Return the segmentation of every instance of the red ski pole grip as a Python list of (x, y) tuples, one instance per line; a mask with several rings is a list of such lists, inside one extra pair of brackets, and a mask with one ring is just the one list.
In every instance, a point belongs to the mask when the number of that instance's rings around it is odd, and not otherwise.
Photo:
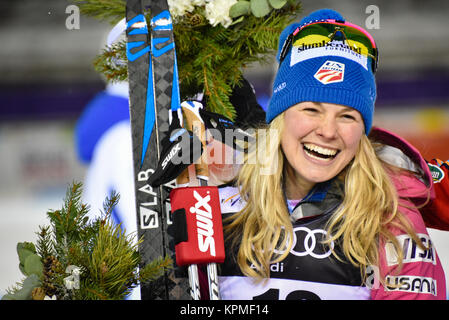
[(216, 186), (202, 186), (198, 187), (183, 187), (173, 189), (170, 194), (171, 208), (174, 216), (179, 212), (185, 211), (185, 218), (187, 233), (187, 241), (182, 241), (175, 245), (176, 263), (180, 266), (194, 264), (213, 263), (223, 263), (225, 256), (223, 230), (221, 212), (218, 189)]

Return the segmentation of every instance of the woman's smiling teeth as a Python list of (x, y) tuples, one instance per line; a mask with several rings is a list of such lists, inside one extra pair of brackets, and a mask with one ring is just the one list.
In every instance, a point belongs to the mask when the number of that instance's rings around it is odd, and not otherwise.
[(308, 155), (313, 158), (321, 160), (329, 160), (334, 159), (339, 150), (335, 149), (330, 149), (318, 146), (314, 144), (309, 143), (305, 143), (304, 145), (304, 149), (307, 154)]

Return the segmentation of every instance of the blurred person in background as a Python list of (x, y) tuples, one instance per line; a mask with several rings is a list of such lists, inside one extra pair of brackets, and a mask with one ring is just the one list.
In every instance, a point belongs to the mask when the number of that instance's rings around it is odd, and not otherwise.
[[(98, 217), (103, 207), (103, 203), (106, 197), (110, 196), (113, 191), (120, 195), (120, 199), (112, 214), (112, 216), (116, 223), (122, 223), (122, 228), (130, 233), (137, 230), (136, 221), (132, 156), (132, 146), (129, 107), (129, 87), (127, 82), (112, 82), (106, 84), (106, 88), (95, 96), (85, 107), (76, 124), (74, 139), (77, 153), (81, 162), (87, 165), (87, 171), (84, 183), (83, 201), (91, 206), (89, 213), (91, 217)], [(126, 25), (125, 19), (121, 19), (107, 34), (106, 41), (107, 46), (111, 46), (115, 43), (126, 39), (125, 31)], [(126, 63), (124, 60), (116, 63)]]
[(122, 223), (122, 227), (128, 232), (136, 231), (134, 188), (133, 175), (131, 130), (129, 118), (128, 89), (127, 82), (107, 84), (106, 89), (95, 96), (88, 104), (77, 122), (75, 133), (76, 146), (79, 159), (88, 166), (84, 184), (83, 201), (90, 205), (90, 215), (97, 218), (103, 208), (103, 203), (106, 197), (111, 195), (112, 190), (120, 194), (120, 199), (112, 214), (115, 222)]

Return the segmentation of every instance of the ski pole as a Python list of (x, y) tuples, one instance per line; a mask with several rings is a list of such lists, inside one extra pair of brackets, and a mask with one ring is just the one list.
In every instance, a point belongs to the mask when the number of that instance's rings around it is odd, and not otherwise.
[[(197, 264), (190, 264), (188, 267), (188, 274), (190, 289), (190, 294), (193, 300), (200, 300), (201, 298), (199, 279), (198, 268)], [(177, 187), (188, 186), (190, 181), (188, 168), (186, 168), (176, 179), (176, 183)]]
[[(188, 274), (191, 292), (192, 300), (200, 300), (201, 298), (199, 279), (198, 268), (198, 264), (190, 264), (188, 267)], [(187, 186), (190, 184), (190, 180), (188, 168), (187, 168), (176, 178), (177, 186)], [(188, 130), (192, 131), (193, 122), (191, 117), (189, 117), (189, 121), (185, 121), (185, 126)], [(200, 138), (201, 144), (202, 142), (201, 135), (199, 135), (195, 132), (194, 133)], [(204, 182), (200, 184), (204, 186)], [(192, 147), (192, 152), (195, 152)], [(194, 169), (197, 169), (196, 164)], [(207, 170), (207, 166), (205, 169)], [(201, 180), (204, 181), (204, 179)]]
[[(207, 160), (207, 152), (206, 131), (204, 123), (199, 114), (199, 104), (190, 103), (180, 104), (186, 120), (186, 127), (194, 133), (200, 140), (203, 146), (203, 153), (198, 164), (195, 164), (196, 175), (200, 185), (203, 186), (208, 186), (209, 174)], [(217, 264), (213, 262), (207, 264), (207, 270), (210, 300), (219, 300), (220, 298), (219, 294)]]
[[(203, 106), (199, 103), (192, 102), (188, 101), (181, 104), (182, 111), (185, 119), (185, 128), (193, 132), (200, 140), (202, 145), (203, 153), (200, 158), (198, 163), (195, 163), (196, 178), (197, 178), (200, 186), (208, 186), (209, 174), (207, 160), (206, 131), (204, 123), (199, 113), (199, 109)], [(209, 294), (210, 300), (219, 300), (220, 298), (219, 291), (217, 266), (215, 262), (207, 263), (207, 274), (209, 289)], [(189, 268), (189, 279), (192, 278), (192, 284), (195, 289), (191, 291), (195, 295), (194, 299), (196, 299), (196, 282), (198, 279), (198, 272), (197, 265), (191, 265)], [(186, 183), (186, 169), (177, 180), (179, 184)]]

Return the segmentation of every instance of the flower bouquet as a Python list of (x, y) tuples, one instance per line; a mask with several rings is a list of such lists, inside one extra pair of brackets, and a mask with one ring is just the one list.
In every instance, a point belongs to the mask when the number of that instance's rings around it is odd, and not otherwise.
[[(178, 61), (181, 101), (190, 99), (200, 93), (204, 94), (206, 105), (209, 110), (235, 120), (235, 111), (229, 99), (233, 88), (241, 82), (244, 68), (252, 63), (270, 62), (277, 48), (279, 33), (298, 16), (300, 5), (297, 0), (254, 0), (248, 1), (238, 0), (169, 0), (168, 3), (173, 21), (176, 52)], [(94, 64), (97, 71), (105, 76), (108, 81), (127, 81), (126, 41), (122, 41), (110, 46), (106, 46), (101, 54), (96, 57)], [(125, 16), (125, 0), (113, 0), (106, 2), (98, 0), (73, 0), (79, 6), (82, 13), (115, 24)]]

